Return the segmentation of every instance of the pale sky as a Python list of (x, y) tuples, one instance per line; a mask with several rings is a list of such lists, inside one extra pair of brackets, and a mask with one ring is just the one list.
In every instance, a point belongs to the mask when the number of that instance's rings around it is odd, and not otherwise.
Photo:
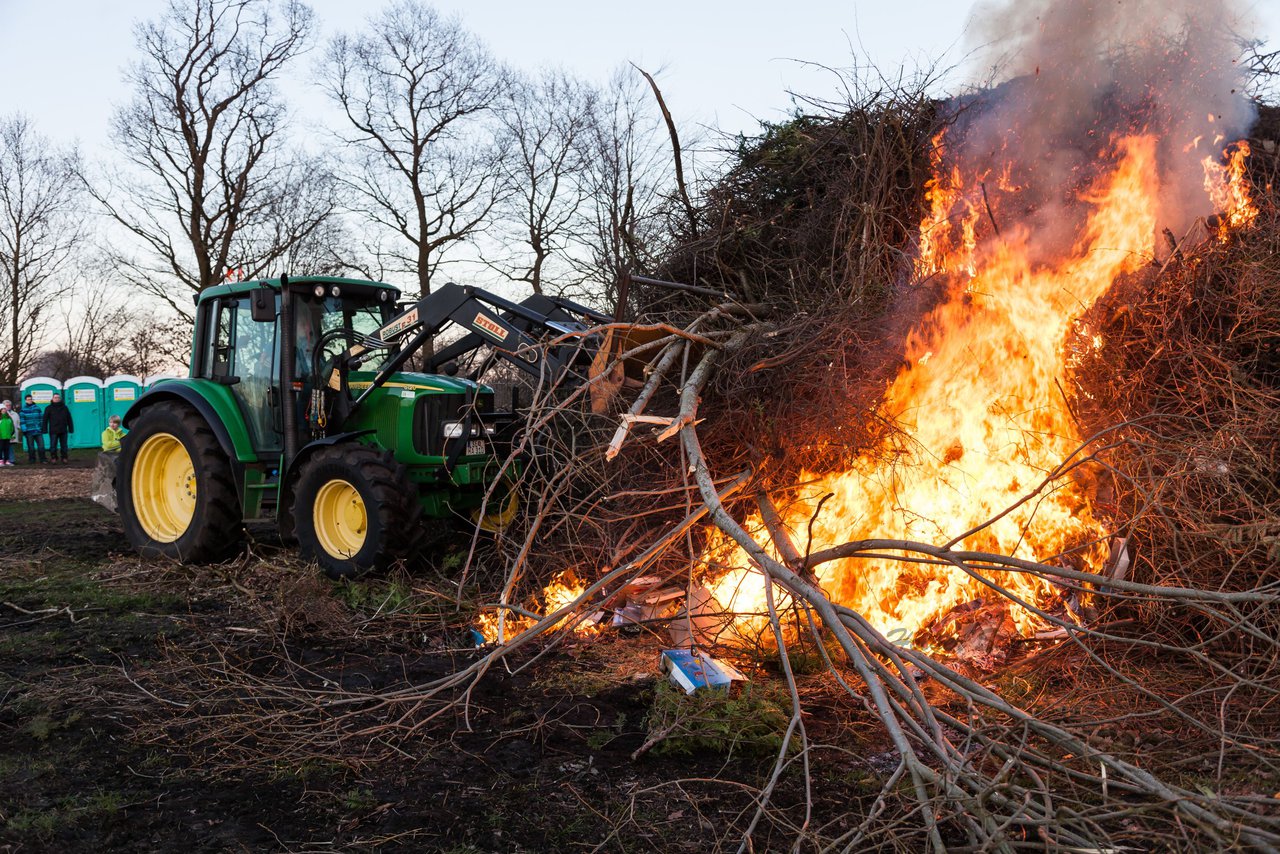
[[(665, 97), (680, 122), (710, 125), (730, 133), (756, 131), (758, 119), (780, 119), (790, 110), (789, 89), (820, 98), (836, 94), (834, 76), (817, 66), (842, 67), (869, 60), (888, 73), (935, 64), (945, 68), (964, 64), (971, 0), (648, 0), (644, 2), (603, 3), (598, 0), (436, 0), (439, 10), (457, 14), (501, 59), (524, 71), (557, 64), (590, 81), (601, 82), (622, 62), (633, 61), (658, 75)], [(0, 116), (22, 111), (34, 120), (38, 130), (60, 144), (79, 140), (89, 157), (103, 155), (111, 109), (129, 97), (121, 74), (134, 56), (133, 25), (161, 14), (166, 0), (0, 0)], [(320, 25), (317, 47), (334, 32), (355, 30), (384, 3), (343, 0), (310, 0)], [(1243, 0), (1238, 4), (1256, 21), (1250, 32), (1274, 48), (1280, 47), (1280, 0)], [(324, 102), (307, 84), (315, 53), (296, 65), (285, 88), (302, 121)], [(962, 73), (949, 77), (953, 86), (964, 82)]]
[[(459, 14), (464, 24), (488, 44), (497, 57), (525, 71), (556, 64), (600, 83), (620, 64), (631, 60), (650, 71), (664, 71), (658, 78), (669, 104), (680, 120), (713, 125), (730, 132), (755, 131), (757, 120), (784, 117), (789, 106), (788, 88), (817, 96), (834, 94), (832, 75), (798, 61), (843, 68), (851, 63), (851, 50), (890, 70), (940, 59), (957, 62), (970, 0), (920, 0), (904, 3), (864, 0), (795, 0), (791, 2), (652, 0), (642, 3), (602, 3), (597, 0), (532, 0), (518, 3), (495, 0), (440, 0), (434, 4), (442, 11)], [(26, 112), (41, 132), (59, 142), (80, 141), (91, 155), (105, 141), (111, 108), (129, 97), (121, 74), (134, 55), (133, 23), (157, 17), (165, 0), (0, 0), (0, 114)], [(348, 0), (312, 0), (323, 39), (339, 30), (355, 30), (382, 2), (353, 3)], [(299, 79), (309, 75), (314, 55), (294, 67)]]

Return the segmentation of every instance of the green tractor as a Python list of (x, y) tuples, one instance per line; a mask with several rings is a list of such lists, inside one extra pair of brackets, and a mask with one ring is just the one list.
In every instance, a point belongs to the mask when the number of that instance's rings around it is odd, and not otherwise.
[[(567, 300), (535, 295), (518, 304), (476, 288), (448, 283), (417, 303), (399, 305), (399, 291), (386, 284), (339, 277), (282, 278), (229, 284), (204, 290), (198, 297), (189, 378), (157, 382), (130, 408), (123, 421), (129, 429), (113, 473), (115, 502), (129, 542), (143, 554), (199, 563), (224, 558), (241, 544), (246, 520), (274, 520), (285, 543), (296, 543), (332, 577), (354, 576), (414, 555), (425, 517), (466, 519), (487, 529), (502, 526), (515, 512), (519, 460), (510, 456), (512, 436), (519, 426), (516, 411), (495, 412), (493, 389), (478, 380), (496, 359), (504, 359), (544, 383), (581, 381), (599, 344), (589, 325), (611, 319)], [(425, 373), (403, 369), (450, 323), (462, 327), (463, 336), (425, 357)], [(457, 376), (458, 358), (478, 364), (469, 376)]]

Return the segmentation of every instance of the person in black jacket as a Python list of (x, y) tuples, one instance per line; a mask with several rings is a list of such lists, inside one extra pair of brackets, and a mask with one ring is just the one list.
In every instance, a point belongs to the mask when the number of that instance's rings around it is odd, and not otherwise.
[(61, 447), (61, 462), (66, 463), (68, 459), (68, 440), (69, 434), (74, 428), (70, 410), (63, 402), (60, 394), (54, 393), (50, 404), (44, 410), (42, 421), (42, 430), (50, 436), (50, 456), (51, 462), (57, 462), (59, 458), (59, 444)]

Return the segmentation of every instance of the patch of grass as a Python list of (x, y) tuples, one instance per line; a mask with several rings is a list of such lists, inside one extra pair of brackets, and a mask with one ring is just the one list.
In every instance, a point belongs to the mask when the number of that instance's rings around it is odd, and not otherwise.
[(757, 756), (775, 754), (781, 747), (790, 716), (789, 702), (783, 689), (778, 685), (750, 683), (733, 692), (699, 691), (690, 695), (666, 682), (658, 683), (647, 721), (648, 739), (655, 742), (654, 753), (670, 755), (688, 755), (705, 752), (719, 753), (728, 756), (743, 754)]
[(0, 779), (10, 778), (23, 774), (38, 777), (57, 770), (55, 763), (46, 759), (39, 759), (29, 756), (2, 756), (0, 760)]
[(347, 790), (341, 797), (341, 802), (344, 809), (352, 813), (360, 813), (367, 812), (377, 806), (378, 802), (372, 789), (368, 787), (358, 787)]
[(183, 608), (185, 602), (180, 596), (105, 584), (91, 575), (95, 568), (76, 561), (45, 562), (41, 567), (42, 574), (33, 578), (9, 577), (0, 583), (0, 597), (29, 610), (49, 608), (68, 607), (74, 612), (90, 609), (119, 613), (142, 611), (165, 612)]
[(333, 760), (314, 758), (309, 758), (297, 764), (277, 763), (270, 773), (271, 779), (276, 780), (294, 779), (311, 783), (322, 783), (328, 781), (336, 781), (347, 772), (347, 768), (343, 763)]
[(444, 554), (440, 562), (440, 571), (446, 575), (455, 575), (460, 571), (467, 556), (467, 550), (458, 549), (450, 551)]
[(549, 693), (559, 693), (579, 697), (593, 697), (617, 687), (617, 679), (606, 672), (589, 670), (576, 666), (572, 667), (559, 666), (545, 669), (539, 673), (536, 683), (538, 688)]
[(173, 756), (167, 752), (156, 750), (148, 750), (136, 767), (141, 771), (156, 774), (162, 774), (173, 767)]
[(373, 579), (366, 581), (341, 581), (335, 589), (337, 596), (352, 610), (384, 614), (392, 614), (404, 611), (417, 611), (421, 603), (415, 595), (413, 589), (406, 581), (399, 579)]
[(67, 639), (66, 633), (60, 629), (42, 631), (14, 632), (0, 637), (0, 658), (9, 659), (19, 659), (31, 654), (41, 654), (51, 650), (60, 649)]
[(867, 797), (879, 794), (884, 784), (885, 780), (869, 768), (855, 768), (840, 771), (830, 776), (830, 782), (837, 786), (851, 797)]
[(29, 719), (23, 726), (23, 731), (39, 742), (46, 742), (54, 734), (60, 730), (71, 727), (83, 717), (83, 713), (78, 711), (71, 712), (62, 718), (48, 711), (38, 713)]
[(624, 733), (628, 715), (620, 712), (611, 726), (598, 728), (590, 732), (587, 737), (587, 744), (593, 751), (599, 751)]
[(51, 807), (40, 809), (28, 808), (15, 813), (9, 820), (7, 826), (9, 830), (41, 837), (50, 836), (65, 828), (83, 821), (98, 821), (119, 812), (126, 804), (125, 798), (118, 793), (100, 789), (91, 793), (70, 795), (61, 799)]

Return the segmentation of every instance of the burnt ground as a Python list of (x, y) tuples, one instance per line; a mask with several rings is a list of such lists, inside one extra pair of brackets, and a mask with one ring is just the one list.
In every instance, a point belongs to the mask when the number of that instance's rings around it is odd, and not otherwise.
[[(91, 454), (65, 468), (15, 467), (0, 474), (0, 851), (311, 851), (315, 850), (516, 851), (702, 851), (736, 847), (780, 744), (788, 704), (766, 664), (755, 669), (750, 689), (711, 705), (688, 702), (669, 689), (657, 668), (660, 637), (607, 635), (530, 648), (507, 666), (495, 667), (463, 696), (424, 697), (419, 687), (478, 660), (469, 631), (478, 593), (457, 590), (446, 574), (331, 583), (295, 560), (263, 531), (240, 558), (222, 566), (184, 567), (139, 560), (128, 550), (117, 517), (74, 495), (87, 488)], [(811, 741), (843, 744), (842, 750), (817, 749), (813, 803), (840, 818), (827, 830), (837, 835), (878, 792), (894, 758), (846, 708), (805, 719)], [(804, 813), (798, 775), (786, 775), (774, 796), (776, 806), (755, 831), (755, 851), (786, 847)], [(816, 675), (805, 691), (829, 691)]]

